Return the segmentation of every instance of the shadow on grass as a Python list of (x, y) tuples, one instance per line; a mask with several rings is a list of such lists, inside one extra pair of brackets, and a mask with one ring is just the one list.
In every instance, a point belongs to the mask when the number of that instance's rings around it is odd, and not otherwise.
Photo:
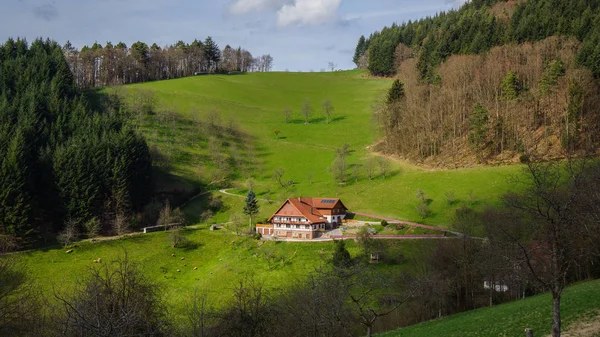
[(182, 243), (177, 247), (175, 248), (179, 251), (188, 252), (196, 250), (201, 247), (202, 247), (202, 243), (190, 240), (185, 241), (187, 242)]

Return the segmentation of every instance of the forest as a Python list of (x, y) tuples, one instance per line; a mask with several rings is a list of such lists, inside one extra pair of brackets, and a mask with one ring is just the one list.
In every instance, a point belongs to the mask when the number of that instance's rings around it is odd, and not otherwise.
[(544, 155), (546, 159), (564, 157), (566, 153), (577, 155), (594, 155), (598, 147), (598, 87), (600, 48), (597, 42), (600, 35), (599, 5), (593, 1), (473, 1), (456, 10), (433, 17), (384, 28), (367, 39), (360, 37), (354, 60), (359, 67), (366, 67), (374, 75), (395, 76), (402, 84), (401, 97), (394, 101), (381, 102), (374, 115), (379, 122), (384, 139), (379, 145), (380, 150), (434, 166), (455, 167), (479, 164), (524, 162), (531, 153)]
[(188, 44), (180, 40), (175, 44), (161, 47), (154, 43), (150, 46), (140, 41), (134, 43), (128, 48), (125, 43), (120, 42), (115, 45), (108, 41), (104, 46), (95, 42), (91, 47), (83, 46), (79, 51), (69, 41), (62, 47), (65, 57), (72, 70), (75, 83), (82, 88), (88, 88), (112, 85), (118, 85), (179, 78), (198, 74), (219, 73), (230, 73), (256, 71), (266, 72), (271, 70), (273, 63), (273, 59), (269, 54), (255, 57), (248, 51), (240, 47), (234, 48), (228, 45), (222, 50), (210, 36), (203, 41), (196, 40)]
[(359, 67), (366, 67), (374, 75), (390, 76), (396, 73), (398, 57), (394, 54), (400, 44), (410, 47), (418, 60), (416, 65), (421, 79), (431, 82), (435, 82), (437, 66), (451, 55), (480, 54), (487, 52), (493, 47), (507, 44), (539, 41), (551, 36), (570, 36), (581, 42), (582, 46), (577, 55), (577, 64), (589, 68), (596, 78), (600, 76), (600, 65), (598, 61), (600, 54), (600, 4), (593, 0), (474, 0), (468, 2), (459, 9), (440, 13), (433, 17), (428, 17), (415, 21), (409, 21), (399, 25), (395, 24), (373, 33), (367, 38), (361, 36), (355, 50), (354, 61)]
[(52, 41), (36, 40), (30, 45), (24, 40), (9, 40), (0, 47), (0, 210), (0, 239), (2, 251), (13, 250), (33, 241), (52, 239), (58, 231), (66, 227), (76, 230), (84, 229), (91, 234), (106, 231), (121, 231), (128, 222), (127, 218), (132, 212), (140, 210), (148, 202), (153, 190), (152, 160), (145, 140), (127, 125), (123, 116), (113, 109), (96, 110), (85, 97), (76, 82), (60, 46)]

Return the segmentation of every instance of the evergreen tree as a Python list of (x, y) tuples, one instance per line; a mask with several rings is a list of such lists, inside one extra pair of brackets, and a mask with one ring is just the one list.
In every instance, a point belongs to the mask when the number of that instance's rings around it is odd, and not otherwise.
[(568, 104), (564, 119), (564, 126), (562, 138), (562, 145), (564, 149), (570, 152), (574, 150), (577, 144), (581, 125), (580, 120), (581, 112), (583, 108), (584, 96), (583, 88), (579, 82), (575, 80), (571, 80), (569, 83), (568, 92)]
[(357, 68), (360, 68), (360, 59), (364, 54), (366, 50), (366, 41), (364, 35), (361, 35), (358, 42), (353, 59), (353, 62), (356, 64)]
[(256, 198), (255, 194), (252, 189), (248, 192), (248, 193), (245, 199), (245, 204), (243, 209), (243, 213), (248, 216), (249, 216), (249, 229), (250, 233), (252, 231), (253, 221), (254, 216), (258, 214), (259, 212), (259, 208), (258, 201)]
[(388, 92), (387, 99), (387, 103), (390, 104), (400, 101), (404, 96), (405, 94), (404, 89), (404, 85), (401, 81), (397, 80), (395, 80), (392, 86)]
[(517, 99), (521, 92), (522, 88), (521, 82), (515, 72), (509, 71), (505, 77), (502, 82), (502, 97), (507, 100), (510, 101)]
[(345, 240), (338, 240), (333, 243), (335, 244), (332, 262), (333, 265), (338, 268), (346, 268), (350, 266), (352, 261), (351, 262), (351, 257), (348, 251), (345, 246)]
[(470, 118), (469, 143), (474, 151), (479, 155), (486, 143), (487, 134), (488, 126), (488, 114), (486, 109), (480, 104), (476, 104), (473, 108)]
[(540, 83), (540, 90), (542, 94), (548, 93), (554, 85), (556, 85), (560, 77), (564, 76), (565, 72), (564, 64), (561, 59), (551, 61), (546, 71), (543, 74)]
[(216, 71), (218, 68), (218, 64), (221, 58), (221, 54), (220, 50), (218, 46), (210, 36), (205, 39), (204, 44), (204, 50), (205, 54), (208, 59), (209, 63), (209, 69), (213, 69)]
[(28, 182), (30, 167), (25, 156), (28, 151), (26, 149), (27, 144), (22, 130), (18, 129), (13, 136), (5, 157), (0, 166), (0, 234), (7, 234), (17, 236), (24, 236), (31, 227), (32, 203)]

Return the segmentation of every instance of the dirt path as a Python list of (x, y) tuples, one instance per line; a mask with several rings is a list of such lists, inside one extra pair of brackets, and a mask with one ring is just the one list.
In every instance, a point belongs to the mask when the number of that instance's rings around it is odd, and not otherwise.
[[(232, 193), (228, 192), (230, 190), (234, 188), (228, 188), (226, 189), (220, 189), (219, 192), (229, 196), (239, 197), (242, 198), (246, 198), (246, 196)], [(273, 200), (269, 200), (260, 198), (256, 198), (256, 200), (268, 202), (273, 202)]]
[(357, 215), (358, 215), (376, 219), (385, 220), (389, 223), (394, 224), (401, 224), (414, 227), (418, 227), (445, 233), (451, 233), (459, 237), (464, 237), (465, 234), (438, 227), (431, 226), (417, 223), (388, 218), (382, 217), (377, 215), (360, 212), (350, 212)]

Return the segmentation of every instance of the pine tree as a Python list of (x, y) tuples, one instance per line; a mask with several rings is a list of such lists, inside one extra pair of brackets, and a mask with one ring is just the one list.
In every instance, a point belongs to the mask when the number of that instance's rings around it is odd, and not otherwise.
[(510, 70), (503, 80), (502, 85), (502, 97), (507, 100), (510, 101), (517, 99), (521, 92), (522, 86), (517, 74)]
[(366, 43), (364, 35), (362, 35), (359, 39), (355, 52), (353, 59), (353, 62), (356, 64), (357, 68), (360, 68), (360, 59), (364, 54), (366, 50)]
[(22, 130), (17, 128), (10, 143), (6, 156), (2, 162), (0, 168), (0, 210), (0, 234), (8, 234), (18, 236), (23, 236), (29, 231), (31, 223), (32, 201), (28, 184), (30, 168), (30, 164), (26, 158), (27, 148), (26, 150), (27, 143)]
[(213, 69), (214, 67), (214, 71), (218, 70), (218, 64), (221, 58), (221, 55), (220, 50), (218, 46), (210, 36), (205, 39), (204, 44), (204, 50), (205, 54), (208, 59), (209, 63), (209, 69)]
[(256, 198), (255, 194), (252, 189), (248, 192), (248, 193), (245, 199), (245, 205), (243, 209), (243, 213), (248, 216), (249, 216), (249, 229), (250, 233), (252, 231), (253, 221), (254, 216), (258, 214), (259, 212), (259, 208), (258, 201)]
[(398, 80), (395, 80), (392, 86), (388, 92), (387, 98), (387, 102), (388, 104), (392, 104), (399, 101), (403, 98), (405, 94), (404, 87), (404, 83)]
[(488, 114), (486, 109), (480, 104), (476, 104), (473, 108), (470, 118), (469, 145), (470, 144), (472, 148), (477, 154), (479, 156), (481, 151), (485, 145), (487, 136), (488, 125)]
[(564, 63), (559, 59), (552, 61), (549, 65), (547, 69), (543, 74), (540, 83), (540, 90), (543, 95), (549, 92), (553, 86), (557, 84), (559, 78), (565, 75)]

